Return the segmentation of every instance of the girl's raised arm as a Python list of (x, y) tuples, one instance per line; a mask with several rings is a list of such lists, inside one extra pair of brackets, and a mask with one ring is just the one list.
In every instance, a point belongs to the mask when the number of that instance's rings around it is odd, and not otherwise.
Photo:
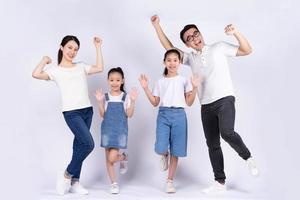
[(130, 105), (126, 110), (127, 117), (129, 117), (129, 118), (133, 116), (135, 104), (138, 94), (137, 90), (136, 88), (132, 88), (132, 89), (129, 94), (130, 100)]
[(103, 89), (97, 89), (95, 95), (96, 99), (98, 103), (99, 109), (99, 113), (102, 118), (104, 117), (105, 110), (104, 105), (104, 98), (105, 98), (103, 93), (102, 90)]
[(160, 99), (159, 97), (155, 96), (154, 97), (148, 87), (148, 78), (143, 74), (142, 74), (139, 79), (141, 85), (143, 89), (151, 104), (155, 107), (159, 105)]
[(193, 87), (192, 91), (185, 93), (185, 97), (186, 103), (188, 106), (191, 106), (193, 103), (195, 99), (197, 92), (199, 86), (200, 88), (203, 81), (203, 78), (197, 74), (194, 74), (191, 78), (191, 82)]

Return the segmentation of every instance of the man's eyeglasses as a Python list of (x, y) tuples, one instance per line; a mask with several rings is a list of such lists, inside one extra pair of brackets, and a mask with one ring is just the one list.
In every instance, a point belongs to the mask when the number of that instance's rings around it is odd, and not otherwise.
[(196, 31), (192, 34), (194, 35), (190, 35), (186, 38), (186, 42), (190, 42), (194, 41), (195, 38), (199, 36), (200, 36), (200, 32), (198, 31)]

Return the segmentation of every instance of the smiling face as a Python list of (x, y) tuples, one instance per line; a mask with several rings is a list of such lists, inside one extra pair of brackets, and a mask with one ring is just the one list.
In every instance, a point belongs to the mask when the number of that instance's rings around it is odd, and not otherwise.
[(76, 57), (79, 47), (77, 43), (73, 40), (68, 41), (64, 46), (61, 46), (62, 53), (63, 55), (63, 59), (69, 62), (72, 62), (75, 57)]
[(194, 50), (201, 51), (204, 45), (205, 45), (201, 32), (195, 28), (191, 28), (187, 30), (183, 35), (184, 40), (187, 47), (193, 48)]
[(178, 70), (178, 68), (180, 64), (180, 59), (178, 55), (179, 54), (173, 53), (169, 53), (166, 57), (164, 61), (165, 67), (166, 67), (168, 71), (168, 75), (176, 75)]
[(124, 82), (124, 79), (123, 79), (121, 74), (117, 72), (112, 72), (111, 74), (110, 72), (108, 79), (108, 83), (110, 87), (111, 92), (120, 92), (121, 90), (121, 86)]

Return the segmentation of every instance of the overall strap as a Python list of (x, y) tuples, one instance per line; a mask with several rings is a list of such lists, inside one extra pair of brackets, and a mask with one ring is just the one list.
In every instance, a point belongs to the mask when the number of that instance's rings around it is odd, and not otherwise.
[(124, 92), (123, 96), (122, 97), (122, 101), (125, 102), (126, 97), (127, 93)]
[(105, 100), (108, 101), (109, 101), (109, 97), (108, 93), (105, 93)]

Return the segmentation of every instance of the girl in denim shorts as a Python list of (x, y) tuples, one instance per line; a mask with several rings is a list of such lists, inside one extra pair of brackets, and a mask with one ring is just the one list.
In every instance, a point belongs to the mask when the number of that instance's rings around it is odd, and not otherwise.
[(127, 118), (132, 116), (134, 112), (134, 108), (135, 102), (137, 98), (137, 91), (134, 87), (131, 91), (128, 96), (124, 89), (124, 75), (123, 70), (119, 67), (113, 68), (108, 72), (108, 83), (110, 87), (110, 92), (103, 94), (102, 90), (97, 90), (95, 95), (99, 105), (99, 111), (100, 115), (103, 119), (101, 126), (101, 147), (105, 147), (106, 163), (108, 173), (111, 183), (110, 192), (113, 194), (119, 194), (119, 187), (117, 182), (114, 168), (114, 164), (120, 161), (120, 173), (126, 173), (127, 169), (127, 164), (128, 156), (125, 152), (121, 154), (119, 153), (119, 149), (127, 149), (128, 125)]
[(151, 104), (156, 107), (160, 104), (157, 118), (156, 133), (155, 152), (161, 156), (161, 169), (164, 171), (169, 168), (165, 191), (168, 193), (175, 193), (176, 191), (173, 182), (174, 177), (178, 163), (178, 157), (185, 157), (187, 153), (187, 123), (186, 114), (184, 108), (193, 104), (196, 95), (197, 89), (201, 83), (201, 79), (198, 75), (194, 75), (190, 80), (178, 74), (178, 68), (180, 65), (181, 56), (179, 51), (175, 49), (169, 49), (164, 56), (164, 60), (165, 70), (162, 78), (157, 81), (152, 93), (148, 87), (148, 80), (145, 75), (141, 75), (139, 79), (141, 85)]

